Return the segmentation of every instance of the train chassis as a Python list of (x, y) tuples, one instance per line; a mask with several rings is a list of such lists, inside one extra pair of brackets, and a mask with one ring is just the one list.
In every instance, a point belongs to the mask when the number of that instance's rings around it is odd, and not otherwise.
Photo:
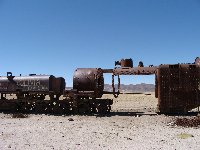
[(34, 98), (28, 99), (6, 99), (5, 94), (0, 100), (0, 109), (2, 112), (9, 113), (25, 113), (30, 114), (28, 113), (39, 114), (58, 114), (62, 115), (77, 114), (87, 115), (92, 114), (106, 114), (110, 112), (113, 101), (112, 99), (103, 99), (87, 98), (83, 98), (77, 97), (75, 98), (67, 96), (64, 96), (63, 100), (61, 100), (54, 98), (53, 100), (49, 100), (33, 99)]

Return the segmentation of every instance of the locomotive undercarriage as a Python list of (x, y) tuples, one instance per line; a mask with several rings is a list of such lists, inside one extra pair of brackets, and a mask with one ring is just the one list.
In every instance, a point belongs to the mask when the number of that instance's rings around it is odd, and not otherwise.
[[(71, 97), (67, 95), (64, 96), (62, 100), (60, 100), (54, 96), (55, 98), (48, 100), (44, 100), (45, 95), (32, 96), (28, 95), (24, 95), (21, 99), (19, 98), (11, 99), (7, 99), (8, 94), (1, 94), (0, 105), (0, 110), (1, 112), (10, 113), (25, 113), (30, 114), (28, 113), (37, 114), (55, 114), (62, 115), (79, 114), (83, 115), (96, 114), (106, 114), (110, 112), (112, 103), (113, 103), (111, 99), (100, 99), (75, 97)], [(9, 96), (10, 98), (10, 93)]]

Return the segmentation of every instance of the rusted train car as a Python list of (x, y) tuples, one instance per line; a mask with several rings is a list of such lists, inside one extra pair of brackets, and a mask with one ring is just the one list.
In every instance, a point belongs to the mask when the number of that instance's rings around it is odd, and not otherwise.
[(198, 57), (195, 62), (196, 63), (190, 64), (184, 64), (164, 65), (160, 65), (157, 70), (156, 75), (156, 83), (155, 94), (158, 99), (158, 111), (161, 113), (186, 113), (191, 110), (195, 108), (200, 106), (200, 60)]

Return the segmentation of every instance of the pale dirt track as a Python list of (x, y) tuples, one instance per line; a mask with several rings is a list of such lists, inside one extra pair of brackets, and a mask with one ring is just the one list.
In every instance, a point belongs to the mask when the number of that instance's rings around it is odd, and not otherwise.
[[(105, 117), (89, 116), (59, 116), (37, 115), (31, 115), (27, 118), (11, 118), (11, 115), (0, 114), (0, 150), (15, 149), (19, 150), (36, 149), (42, 150), (61, 149), (65, 150), (68, 149), (108, 149), (112, 150), (117, 149), (161, 149), (165, 150), (166, 149), (193, 149), (200, 150), (200, 130), (197, 128), (183, 128), (170, 125), (175, 117), (176, 116), (155, 115), (154, 110), (155, 112), (157, 101), (152, 92), (152, 95), (146, 95), (142, 94), (138, 95), (121, 95), (118, 99), (114, 99), (113, 110), (110, 116)], [(178, 135), (182, 133), (186, 133), (186, 135), (191, 135), (182, 140)], [(109, 95), (105, 95), (104, 98), (112, 97)], [(74, 121), (69, 121), (68, 118), (73, 118)]]

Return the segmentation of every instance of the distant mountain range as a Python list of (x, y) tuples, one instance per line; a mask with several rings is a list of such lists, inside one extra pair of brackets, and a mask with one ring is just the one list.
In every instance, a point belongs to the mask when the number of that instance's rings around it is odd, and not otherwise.
[[(142, 84), (137, 84), (135, 85), (131, 84), (127, 85), (123, 84), (120, 85), (120, 92), (154, 92), (155, 90), (155, 86), (154, 84), (150, 84), (140, 83)], [(108, 84), (105, 84), (104, 87), (104, 91), (109, 91), (110, 93), (113, 89), (112, 90), (112, 85)], [(72, 89), (72, 87), (66, 87), (66, 89)], [(117, 90), (117, 85), (115, 85), (115, 86)]]
[[(137, 84), (135, 85), (131, 84), (127, 85), (121, 84), (120, 87), (120, 92), (154, 92), (155, 90), (155, 86), (154, 84), (150, 84), (140, 83), (142, 84)], [(104, 91), (112, 91), (112, 85), (106, 84), (104, 86)], [(117, 85), (115, 85), (115, 86), (117, 90)]]

